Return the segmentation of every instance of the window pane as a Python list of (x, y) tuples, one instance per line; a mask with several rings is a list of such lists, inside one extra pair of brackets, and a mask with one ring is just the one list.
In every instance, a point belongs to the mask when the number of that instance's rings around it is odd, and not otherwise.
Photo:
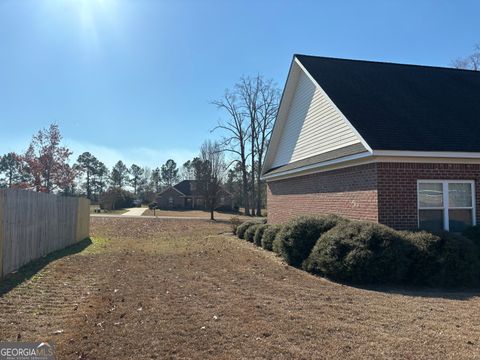
[(472, 189), (470, 183), (449, 183), (448, 186), (449, 203), (449, 207), (472, 207)]
[(444, 229), (443, 222), (443, 210), (419, 210), (419, 228), (424, 230), (431, 231), (441, 231)]
[(419, 188), (418, 192), (419, 198), (419, 205), (422, 209), (422, 207), (443, 207), (443, 183), (418, 183)]
[(468, 226), (473, 225), (472, 220), (473, 222), (472, 215), (472, 210), (468, 209), (449, 209), (449, 230), (452, 232), (460, 232), (464, 230)]

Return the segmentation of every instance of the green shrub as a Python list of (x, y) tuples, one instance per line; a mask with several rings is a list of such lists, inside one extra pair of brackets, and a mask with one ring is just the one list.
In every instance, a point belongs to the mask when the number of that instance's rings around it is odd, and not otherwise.
[(424, 285), (436, 287), (452, 287), (473, 286), (478, 284), (480, 269), (480, 263), (476, 246), (471, 240), (463, 236), (451, 233), (445, 232), (434, 235), (426, 232), (403, 232), (402, 234), (413, 246), (413, 251), (410, 256), (412, 262), (406, 282), (413, 285)]
[(158, 203), (154, 201), (148, 204), (148, 208), (151, 210), (158, 209)]
[(113, 210), (127, 208), (133, 206), (134, 194), (126, 190), (121, 189), (117, 188), (109, 188), (108, 190), (101, 194), (99, 201), (101, 209), (109, 210)]
[(244, 234), (244, 239), (250, 242), (253, 242), (256, 231), (258, 228), (258, 227), (262, 225), (263, 224), (255, 223), (248, 227)]
[(237, 234), (236, 233), (238, 227), (241, 223), (240, 219), (237, 217), (234, 217), (230, 218), (230, 224), (233, 234)]
[(463, 231), (462, 235), (471, 240), (476, 246), (479, 253), (480, 253), (480, 225), (474, 225), (476, 226), (471, 226), (467, 228)]
[(246, 221), (239, 225), (236, 230), (236, 234), (240, 239), (244, 239), (244, 236), (245, 232), (248, 228), (256, 223), (252, 221)]
[(432, 234), (424, 231), (418, 232), (400, 232), (379, 224), (355, 221), (348, 223), (340, 223), (320, 237), (307, 260), (303, 264), (303, 268), (307, 271), (327, 277), (333, 280), (343, 281), (360, 284), (402, 284), (441, 287), (453, 287), (476, 286), (480, 279), (480, 262), (476, 248), (472, 241), (465, 237), (451, 233)]
[(261, 223), (257, 228), (255, 232), (253, 241), (255, 245), (260, 246), (261, 246), (261, 243), (263, 235), (265, 231), (269, 226), (269, 225)]
[(261, 240), (261, 246), (266, 250), (272, 251), (273, 249), (273, 243), (276, 236), (280, 230), (281, 230), (282, 226), (277, 224), (278, 225), (268, 225), (268, 226), (264, 231), (263, 236)]
[(425, 231), (415, 232), (403, 231), (399, 233), (412, 245), (409, 257), (411, 262), (409, 270), (406, 276), (405, 283), (413, 285), (426, 286), (439, 286), (440, 279), (439, 272), (441, 267), (439, 254), (442, 246), (442, 239), (437, 235), (432, 234)]
[(439, 257), (439, 261), (441, 266), (438, 282), (439, 286), (448, 287), (477, 286), (479, 282), (480, 265), (478, 257), (477, 248), (471, 240), (463, 236), (447, 232), (440, 234), (441, 244)]
[(309, 255), (312, 249), (321, 235), (332, 228), (340, 222), (346, 222), (348, 221), (335, 215), (329, 215), (322, 217), (317, 217), (305, 216), (299, 217), (287, 223), (277, 235), (273, 243), (273, 250), (281, 255), (289, 265), (298, 267)]
[(334, 280), (344, 281), (361, 284), (397, 284), (403, 282), (409, 269), (410, 261), (407, 255), (412, 252), (411, 246), (400, 233), (383, 225), (367, 222), (353, 221), (351, 222), (341, 222), (320, 237), (307, 260), (303, 263), (303, 268), (307, 271), (325, 276)]

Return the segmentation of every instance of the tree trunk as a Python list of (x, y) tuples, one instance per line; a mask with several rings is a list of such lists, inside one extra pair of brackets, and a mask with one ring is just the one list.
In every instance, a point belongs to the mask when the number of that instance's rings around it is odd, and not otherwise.
[(90, 178), (90, 174), (88, 170), (87, 172), (87, 180), (86, 178), (87, 182), (87, 190), (86, 188), (87, 192), (87, 198), (90, 199), (91, 199), (91, 195)]
[(245, 213), (244, 215), (248, 216), (250, 215), (249, 202), (248, 181), (248, 174), (246, 168), (246, 163), (244, 159), (242, 159), (241, 165), (242, 171), (242, 175), (243, 195), (243, 199), (244, 203)]
[(252, 215), (255, 216), (255, 172), (256, 174), (255, 167), (255, 144), (254, 140), (255, 132), (255, 126), (252, 126), (252, 130), (251, 157), (251, 201)]
[(261, 216), (261, 194), (262, 196), (261, 187), (261, 173), (262, 165), (261, 161), (258, 162), (257, 177), (257, 195), (256, 212), (257, 216)]

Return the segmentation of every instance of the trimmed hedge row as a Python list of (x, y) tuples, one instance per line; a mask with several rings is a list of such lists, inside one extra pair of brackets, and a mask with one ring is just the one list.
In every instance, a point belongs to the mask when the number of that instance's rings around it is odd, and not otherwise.
[(292, 220), (282, 225), (268, 225), (253, 221), (247, 221), (237, 227), (236, 232), (238, 237), (249, 241), (270, 251), (274, 251), (281, 255), (288, 264), (301, 268), (307, 271), (333, 280), (355, 284), (375, 284), (408, 285), (439, 287), (467, 287), (480, 285), (480, 226), (471, 227), (461, 235), (446, 233), (433, 234), (423, 231), (417, 232), (397, 231), (380, 224), (362, 221), (353, 221), (334, 215), (322, 216), (324, 217), (303, 216)]
[(282, 226), (280, 225), (269, 225), (267, 229), (264, 232), (263, 236), (261, 240), (261, 247), (265, 249), (265, 250), (272, 251), (273, 249), (273, 243), (277, 234), (281, 230)]
[(277, 235), (273, 243), (273, 251), (281, 255), (289, 265), (297, 267), (301, 266), (302, 262), (308, 257), (312, 249), (321, 235), (337, 225), (343, 219), (334, 215), (330, 215), (325, 217), (314, 217), (302, 216), (291, 221), (286, 224)]
[(244, 239), (250, 242), (253, 242), (256, 231), (261, 224), (256, 223), (248, 227), (244, 235)]

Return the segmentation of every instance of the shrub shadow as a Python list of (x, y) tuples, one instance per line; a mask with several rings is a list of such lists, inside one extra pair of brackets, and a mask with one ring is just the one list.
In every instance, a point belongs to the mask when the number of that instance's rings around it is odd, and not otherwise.
[(87, 238), (77, 243), (60, 250), (55, 251), (40, 258), (33, 260), (20, 268), (16, 272), (8, 274), (2, 279), (0, 281), (0, 297), (7, 293), (24, 282), (30, 279), (46, 266), (50, 263), (61, 258), (75, 254), (80, 252), (92, 244), (91, 238)]
[(461, 300), (463, 301), (468, 300), (474, 297), (480, 297), (480, 288), (430, 288), (426, 287), (402, 286), (370, 285), (372, 286), (365, 285), (365, 286), (342, 283), (341, 285), (350, 286), (354, 288), (387, 294), (394, 294), (412, 297), (433, 298), (452, 300)]

